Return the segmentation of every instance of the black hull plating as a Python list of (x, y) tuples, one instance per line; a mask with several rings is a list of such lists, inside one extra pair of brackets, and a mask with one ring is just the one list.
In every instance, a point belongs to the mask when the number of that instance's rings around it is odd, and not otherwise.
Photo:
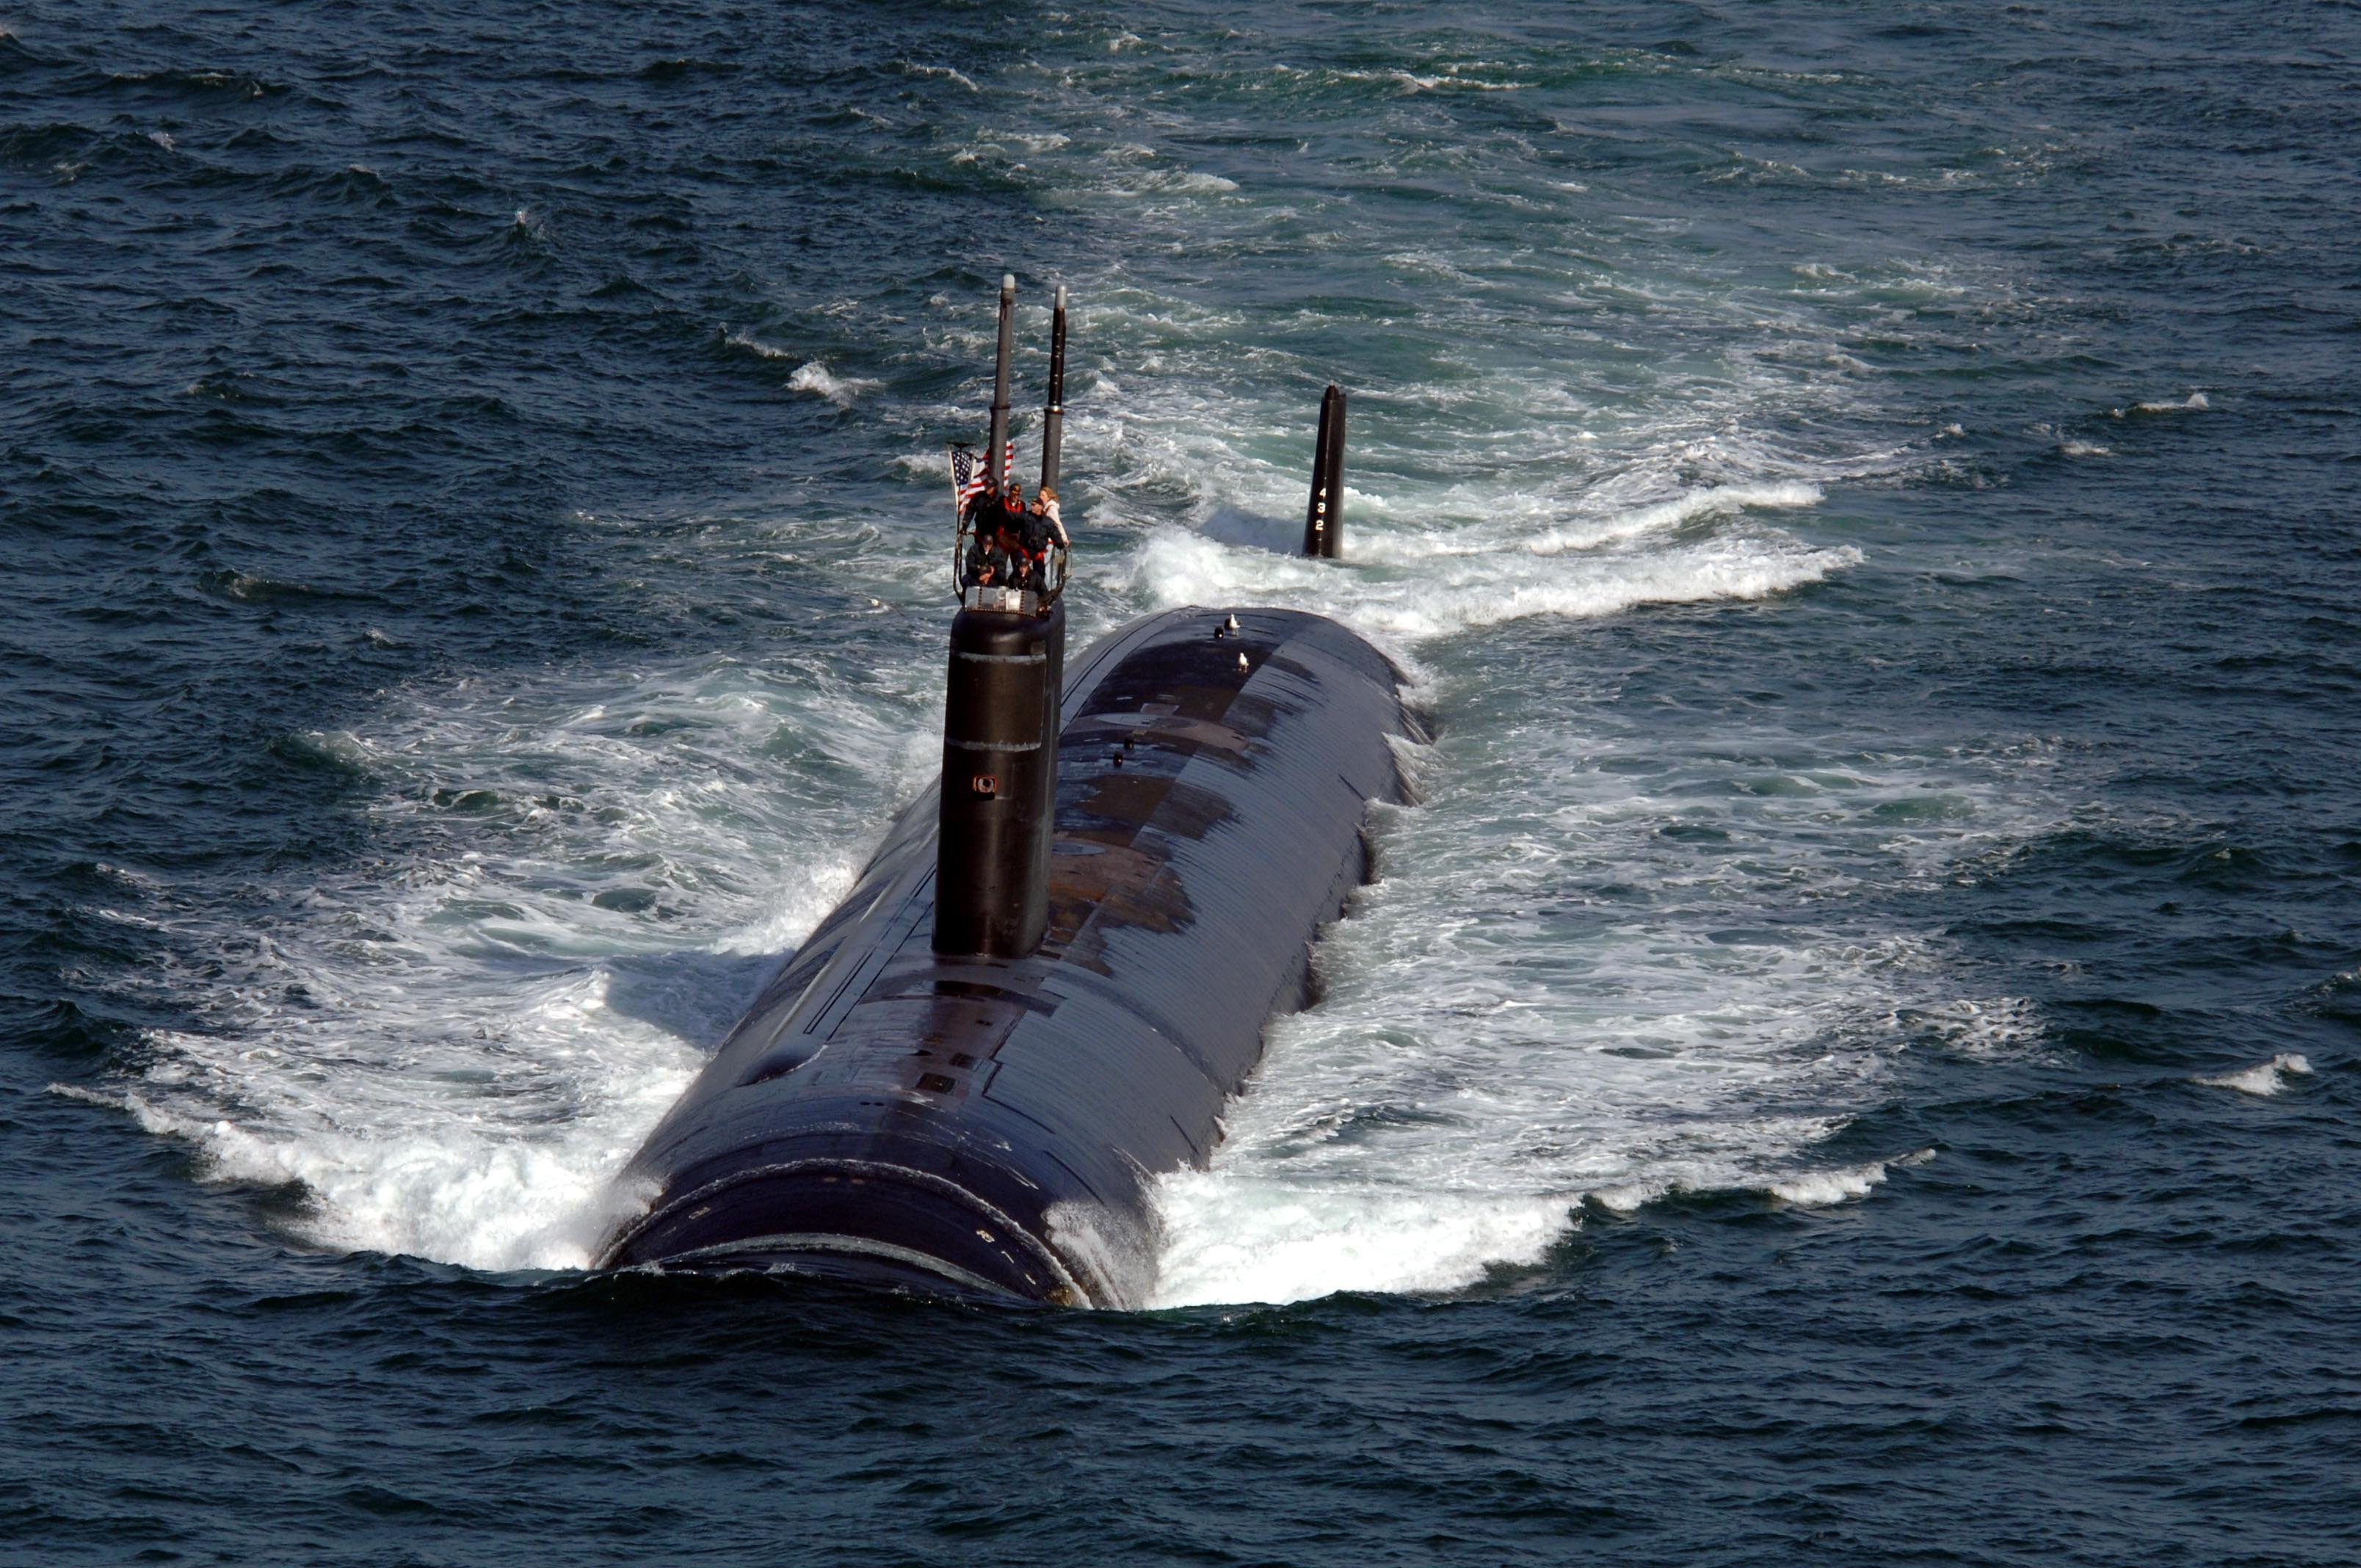
[(1157, 1174), (1205, 1162), (1220, 1135), (1220, 1113), (1259, 1059), (1267, 1019), (1307, 1000), (1309, 943), (1367, 873), (1363, 828), (1367, 803), (1407, 795), (1391, 740), (1412, 733), (1389, 661), (1336, 623), (1295, 611), (1236, 610), (1237, 630), (1219, 634), (1225, 612), (1184, 609), (1117, 630), (1076, 661), (1063, 700), (1048, 929), (1038, 951), (1016, 960), (933, 952), (938, 800), (932, 791), (904, 810), (851, 894), (811, 936), (641, 1151), (629, 1174), (653, 1200), (604, 1250), (605, 1266), (781, 1267), (1046, 1302), (1136, 1306), (1152, 1288), (1157, 1238), (1148, 1184)]

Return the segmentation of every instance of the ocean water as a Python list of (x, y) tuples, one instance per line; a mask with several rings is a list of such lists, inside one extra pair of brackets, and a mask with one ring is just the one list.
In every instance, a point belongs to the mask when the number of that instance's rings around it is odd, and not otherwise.
[[(2361, 11), (2351, 5), (1100, 5), (202, 6), (15, 0), (0, 8), (0, 1560), (31, 1563), (2347, 1563), (2361, 1547)], [(1066, 488), (1082, 634), (1177, 603), (1284, 603), (1343, 618), (1411, 669), (1438, 739), (1413, 760), (1423, 799), (1376, 823), (1378, 877), (1318, 948), (1322, 1003), (1282, 1021), (1211, 1169), (1167, 1180), (1159, 1305), (1141, 1314), (987, 1311), (785, 1282), (588, 1276), (616, 1169), (934, 768), (948, 557), (944, 442), (980, 431), (1001, 270), (1024, 285), (1019, 402), (1038, 399), (1048, 290), (1074, 291)], [(1345, 562), (1292, 560), (1321, 387), (1352, 389)]]

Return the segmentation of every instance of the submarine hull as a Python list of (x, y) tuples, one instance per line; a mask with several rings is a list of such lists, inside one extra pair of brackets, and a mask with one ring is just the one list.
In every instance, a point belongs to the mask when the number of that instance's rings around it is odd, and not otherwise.
[(1259, 1059), (1267, 1020), (1308, 1001), (1310, 942), (1368, 873), (1364, 824), (1369, 804), (1409, 797), (1394, 743), (1419, 736), (1389, 661), (1334, 621), (1291, 610), (1184, 609), (1149, 617), (1113, 632), (1069, 665), (1060, 707), (1045, 930), (1030, 955), (999, 959), (934, 950), (940, 797), (932, 790), (901, 812), (853, 890), (774, 980), (625, 1174), (650, 1204), (609, 1240), (602, 1266), (790, 1269), (896, 1286), (1051, 1304), (1135, 1307), (1151, 1294), (1159, 1243), (1149, 1185), (1159, 1173), (1205, 1163), (1221, 1135), (1221, 1113)]

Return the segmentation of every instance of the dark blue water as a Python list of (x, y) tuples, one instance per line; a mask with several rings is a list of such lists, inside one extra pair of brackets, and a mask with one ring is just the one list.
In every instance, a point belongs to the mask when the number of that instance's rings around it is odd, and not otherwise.
[[(0, 620), (0, 1558), (30, 1563), (2350, 1563), (2361, 1554), (2361, 12), (2351, 6), (913, 7), (143, 6), (32, 1), (0, 16), (0, 520), (13, 579)], [(1162, 1308), (1140, 1315), (980, 1311), (785, 1282), (587, 1276), (615, 1169), (932, 767), (947, 539), (941, 444), (980, 427), (993, 282), (1023, 279), (1032, 396), (1046, 287), (1077, 297), (1068, 469), (1083, 631), (1174, 602), (1284, 602), (1342, 616), (1411, 665), (1439, 725), (1420, 806), (1377, 825), (1382, 878), (1321, 946), (1323, 1004), (1280, 1025), (1214, 1169), (1168, 1183)], [(1355, 389), (1347, 564), (1287, 561), (1319, 387)]]

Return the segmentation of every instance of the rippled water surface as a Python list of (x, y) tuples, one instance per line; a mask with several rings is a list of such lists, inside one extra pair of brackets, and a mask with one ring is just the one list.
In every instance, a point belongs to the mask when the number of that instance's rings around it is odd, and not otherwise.
[[(0, 523), (13, 573), (0, 622), (0, 1555), (34, 1563), (2339, 1563), (2361, 1518), (2361, 12), (2351, 6), (752, 6), (183, 7), (35, 2), (0, 9)], [(948, 509), (941, 445), (981, 428), (995, 278), (1025, 287), (1019, 402), (1038, 398), (1047, 289), (1076, 298), (1066, 461), (1083, 634), (1165, 605), (1279, 602), (1343, 618), (1413, 671), (1439, 738), (1415, 762), (1424, 799), (1377, 822), (1379, 877), (1320, 945), (1321, 1004), (1280, 1022), (1212, 1168), (1166, 1181), (1159, 1309), (1140, 1315), (978, 1311), (784, 1282), (588, 1277), (616, 1169), (935, 767)], [(1321, 386), (1353, 389), (1346, 562), (1290, 559)]]

